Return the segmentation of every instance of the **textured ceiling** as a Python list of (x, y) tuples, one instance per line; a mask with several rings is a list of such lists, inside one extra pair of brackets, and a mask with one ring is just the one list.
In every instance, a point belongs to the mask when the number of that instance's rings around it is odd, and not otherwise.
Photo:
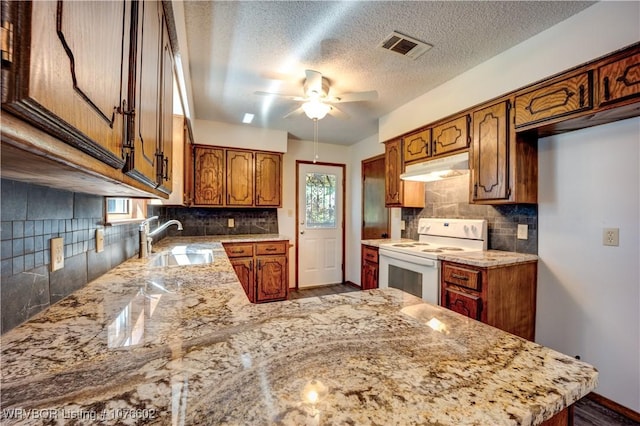
[[(344, 120), (329, 116), (319, 121), (319, 139), (323, 142), (350, 145), (376, 133), (378, 118), (448, 80), (588, 7), (594, 2), (568, 1), (446, 1), (360, 1), (338, 2), (314, 1), (293, 2), (259, 1), (184, 1), (194, 110), (192, 118), (240, 124), (245, 112), (256, 114), (252, 126), (288, 131), (292, 138), (313, 140), (313, 122), (303, 115), (281, 118), (300, 104), (296, 102), (255, 95), (256, 90), (302, 96), (305, 68), (321, 72), (331, 83), (331, 94), (376, 90), (380, 94), (377, 101), (343, 103), (338, 106), (351, 117)], [(394, 30), (435, 46), (416, 61), (377, 47)]]

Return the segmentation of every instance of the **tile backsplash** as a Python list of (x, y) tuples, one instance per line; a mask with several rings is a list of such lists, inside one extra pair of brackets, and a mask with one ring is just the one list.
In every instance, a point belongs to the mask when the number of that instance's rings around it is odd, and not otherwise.
[[(469, 204), (469, 174), (461, 176), (425, 184), (425, 194), (426, 200), (424, 209), (408, 208), (402, 208), (402, 218), (405, 222), (405, 229), (402, 233), (402, 237), (406, 238), (417, 239), (418, 219), (424, 217), (478, 219), (486, 219), (488, 223), (488, 248), (492, 249), (537, 254), (538, 216), (537, 204), (521, 204), (494, 206)], [(526, 224), (528, 228), (528, 239), (522, 240), (516, 238), (518, 224)]]
[[(150, 216), (159, 216), (160, 224), (172, 219), (179, 220), (183, 226), (183, 231), (179, 231), (172, 225), (158, 240), (166, 236), (175, 236), (179, 235), (186, 236), (227, 235), (252, 234), (278, 234), (277, 209), (240, 209), (218, 208), (192, 208), (169, 206), (149, 206), (148, 212)], [(229, 219), (233, 219), (234, 227), (228, 227)], [(157, 224), (152, 224), (151, 229), (155, 228)]]
[[(18, 325), (42, 310), (138, 253), (138, 228), (136, 224), (104, 227), (104, 250), (98, 254), (95, 250), (95, 230), (104, 226), (104, 197), (49, 188), (10, 180), (1, 179), (1, 235), (0, 330), (4, 332)], [(50, 240), (57, 237), (64, 238), (64, 268), (50, 273)]]

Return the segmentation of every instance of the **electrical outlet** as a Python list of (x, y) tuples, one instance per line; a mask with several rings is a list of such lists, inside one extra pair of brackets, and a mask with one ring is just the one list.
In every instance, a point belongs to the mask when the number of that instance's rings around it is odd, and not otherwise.
[(608, 246), (619, 246), (619, 228), (604, 228), (603, 231), (603, 245)]
[(518, 224), (517, 229), (517, 239), (526, 240), (528, 239), (528, 225), (526, 224)]
[(405, 230), (406, 224), (404, 220), (401, 220), (400, 223), (400, 228), (401, 230)]
[(233, 228), (235, 225), (234, 221), (235, 222), (233, 218), (229, 218), (228, 221), (228, 226), (229, 228)]
[(96, 229), (95, 235), (96, 241), (96, 252), (102, 252), (104, 249), (104, 230), (102, 229)]
[(51, 238), (50, 243), (50, 255), (51, 253), (50, 266), (51, 272), (56, 271), (64, 267), (64, 239), (61, 237), (57, 238)]

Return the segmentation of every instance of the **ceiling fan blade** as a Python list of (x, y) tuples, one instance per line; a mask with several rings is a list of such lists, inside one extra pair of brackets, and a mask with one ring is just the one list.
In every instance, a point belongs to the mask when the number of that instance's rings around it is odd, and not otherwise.
[(309, 96), (315, 95), (318, 96), (322, 96), (323, 91), (322, 78), (322, 73), (312, 70), (305, 70), (306, 78), (305, 83), (306, 95)]
[(372, 101), (378, 99), (378, 92), (374, 90), (370, 91), (358, 92), (346, 93), (332, 97), (328, 98), (325, 102), (336, 103), (352, 102), (363, 101)]
[(280, 98), (292, 100), (297, 101), (305, 101), (306, 99), (302, 97), (298, 96), (291, 95), (287, 95), (276, 93), (260, 91), (257, 91), (253, 93), (260, 96), (272, 96)]
[(341, 110), (335, 106), (331, 104), (331, 108), (328, 113), (328, 114), (340, 119), (349, 119), (350, 115)]
[(302, 107), (301, 106), (292, 110), (283, 116), (283, 118), (288, 118), (304, 114), (304, 111)]

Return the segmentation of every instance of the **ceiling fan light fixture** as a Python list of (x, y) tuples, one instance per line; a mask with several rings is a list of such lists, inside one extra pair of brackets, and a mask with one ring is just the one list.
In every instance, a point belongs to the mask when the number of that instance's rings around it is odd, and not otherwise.
[(324, 118), (331, 109), (331, 106), (318, 100), (311, 100), (302, 104), (302, 108), (307, 116), (308, 118), (318, 120)]

